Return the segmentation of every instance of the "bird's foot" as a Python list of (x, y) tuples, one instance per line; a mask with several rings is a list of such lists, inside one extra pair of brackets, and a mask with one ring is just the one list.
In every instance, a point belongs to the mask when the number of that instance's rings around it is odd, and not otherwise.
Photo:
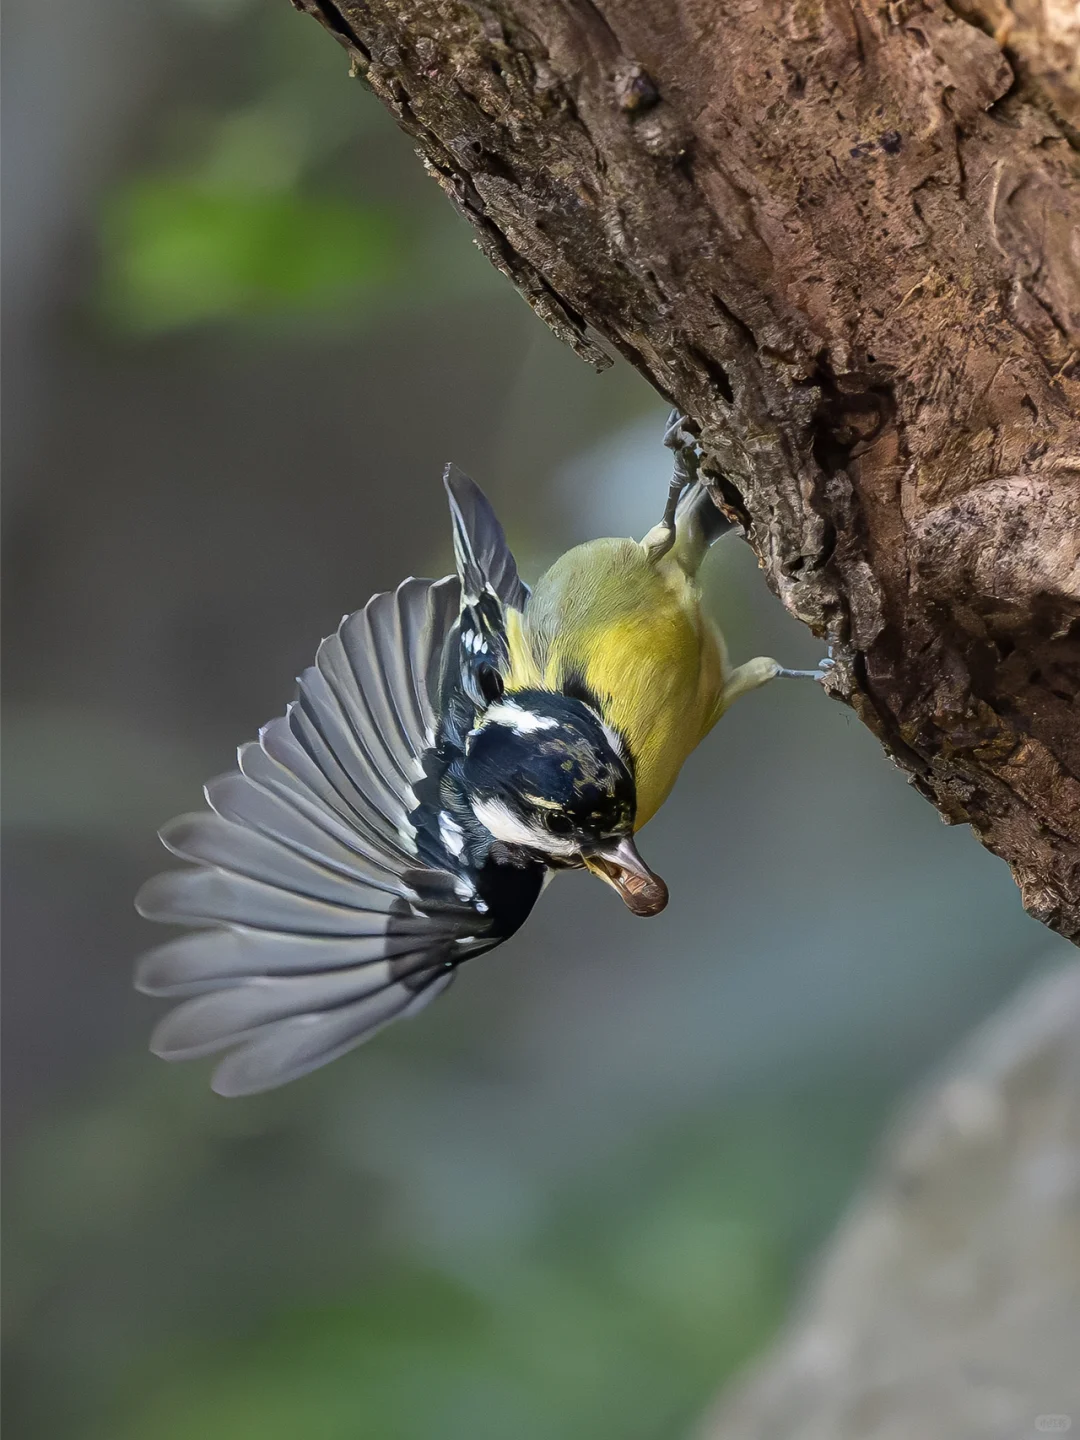
[(697, 440), (690, 430), (687, 418), (676, 406), (670, 411), (665, 424), (664, 439), (663, 443), (670, 449), (677, 451), (697, 448)]
[(641, 542), (651, 561), (655, 563), (671, 550), (676, 538), (675, 519), (679, 501), (686, 490), (696, 482), (699, 458), (696, 440), (688, 428), (685, 415), (673, 408), (667, 419), (664, 435), (664, 444), (674, 452), (674, 465), (664, 512), (660, 521)]
[(665, 427), (663, 444), (674, 452), (675, 462), (672, 489), (679, 483), (682, 489), (696, 481), (700, 456), (697, 439), (690, 430), (686, 416), (674, 407), (668, 415)]
[(828, 654), (818, 664), (817, 668), (812, 670), (790, 669), (783, 667), (778, 667), (776, 674), (778, 678), (793, 678), (800, 679), (804, 678), (819, 681), (824, 680), (835, 666), (836, 662), (831, 644), (828, 648)]

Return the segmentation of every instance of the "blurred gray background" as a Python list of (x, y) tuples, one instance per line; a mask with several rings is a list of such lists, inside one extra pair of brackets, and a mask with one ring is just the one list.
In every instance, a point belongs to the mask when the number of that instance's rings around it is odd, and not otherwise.
[[(495, 501), (528, 578), (569, 544), (603, 533), (643, 533), (657, 518), (668, 474), (661, 401), (624, 365), (598, 378), (557, 343), (497, 274), (330, 39), (280, 0), (10, 1), (5, 18), (5, 805), (6, 1402), (11, 1436), (98, 1440), (662, 1440), (685, 1432), (719, 1385), (773, 1334), (809, 1257), (843, 1207), (896, 1093), (1026, 977), (1070, 951), (1024, 915), (1007, 869), (910, 791), (855, 718), (812, 685), (777, 684), (739, 703), (693, 759), (641, 846), (673, 892), (668, 911), (643, 923), (587, 876), (560, 878), (521, 935), (476, 965), (427, 1013), (284, 1092), (227, 1103), (208, 1092), (207, 1067), (167, 1068), (144, 1049), (158, 1008), (129, 989), (132, 957), (164, 935), (134, 916), (132, 894), (166, 859), (153, 836), (291, 695), (291, 680), (341, 615), (408, 574), (444, 574), (452, 559), (439, 471), (454, 458)], [(816, 662), (820, 648), (769, 595), (747, 546), (729, 537), (709, 560), (708, 595), (737, 659), (770, 652), (792, 666)]]

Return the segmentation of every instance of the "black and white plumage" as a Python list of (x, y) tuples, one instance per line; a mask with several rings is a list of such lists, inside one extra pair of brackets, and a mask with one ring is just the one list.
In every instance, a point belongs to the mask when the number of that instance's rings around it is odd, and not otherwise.
[(151, 1048), (167, 1059), (192, 1058), (235, 1046), (214, 1072), (214, 1088), (224, 1095), (250, 1093), (284, 1083), (337, 1057), (397, 1017), (414, 1014), (451, 983), (457, 964), (506, 940), (526, 918), (542, 887), (547, 867), (536, 857), (509, 852), (479, 825), (462, 790), (460, 772), (470, 731), (487, 701), (501, 694), (507, 659), (503, 614), (527, 598), (498, 521), (480, 491), (458, 471), (447, 474), (460, 576), (434, 581), (411, 579), (345, 618), (300, 678), (298, 698), (239, 752), (239, 768), (205, 787), (210, 812), (181, 816), (160, 832), (167, 849), (196, 867), (157, 876), (141, 890), (136, 906), (148, 919), (214, 927), (164, 944), (141, 959), (135, 983), (145, 992), (184, 1000), (156, 1029)]
[(228, 1049), (212, 1081), (222, 1094), (250, 1093), (285, 1083), (348, 1051), (391, 1020), (416, 1013), (448, 985), (461, 962), (499, 945), (521, 926), (553, 871), (584, 866), (613, 886), (635, 915), (656, 915), (667, 903), (667, 888), (636, 852), (634, 834), (664, 802), (684, 760), (736, 698), (787, 672), (767, 656), (731, 668), (722, 638), (701, 611), (697, 569), (723, 526), (686, 455), (693, 440), (675, 416), (667, 432), (677, 458), (664, 517), (641, 541), (600, 538), (557, 559), (531, 593), (521, 581), (500, 525), (481, 491), (452, 465), (446, 474), (458, 575), (434, 582), (412, 579), (344, 619), (300, 679), (298, 698), (239, 752), (239, 768), (205, 788), (211, 811), (179, 817), (161, 832), (167, 848), (194, 866), (151, 879), (136, 903), (152, 919), (204, 928), (152, 950), (137, 968), (138, 988), (182, 1001), (158, 1027), (151, 1045), (167, 1059), (191, 1058)]

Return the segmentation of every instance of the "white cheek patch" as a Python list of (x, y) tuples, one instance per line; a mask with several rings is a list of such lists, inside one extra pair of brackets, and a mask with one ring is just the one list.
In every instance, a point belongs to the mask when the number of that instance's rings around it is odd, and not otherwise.
[(559, 722), (554, 718), (537, 714), (522, 707), (508, 700), (489, 705), (482, 718), (481, 725), (495, 724), (507, 727), (519, 735), (530, 734), (559, 728)]
[(552, 835), (539, 825), (534, 825), (512, 811), (503, 801), (496, 799), (475, 799), (470, 802), (475, 816), (495, 839), (505, 844), (523, 846), (558, 858), (569, 858), (577, 854), (577, 848), (571, 839)]

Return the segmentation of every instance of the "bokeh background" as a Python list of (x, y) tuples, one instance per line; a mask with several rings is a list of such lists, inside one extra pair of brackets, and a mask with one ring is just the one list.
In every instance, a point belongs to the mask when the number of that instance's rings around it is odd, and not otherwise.
[[(291, 695), (291, 679), (342, 614), (409, 573), (445, 573), (451, 556), (439, 470), (452, 457), (488, 488), (529, 577), (573, 541), (648, 528), (664, 496), (663, 403), (624, 365), (598, 378), (558, 344), (474, 248), (469, 234), (330, 39), (281, 0), (10, 0), (5, 19), (5, 804), (6, 1404), (10, 1436), (30, 1440), (657, 1440), (685, 1434), (718, 1386), (766, 1342), (861, 1172), (895, 1096), (1022, 980), (1066, 953), (1022, 911), (1007, 869), (913, 794), (852, 716), (811, 685), (779, 684), (741, 702), (691, 762), (642, 846), (673, 892), (666, 914), (641, 923), (587, 876), (560, 879), (521, 936), (475, 965), (423, 1016), (287, 1090), (240, 1102), (212, 1096), (205, 1066), (169, 1068), (145, 1053), (156, 1006), (130, 991), (132, 957), (163, 936), (133, 915), (131, 895), (165, 860), (153, 836)], [(710, 559), (708, 594), (738, 660), (761, 652), (812, 665), (819, 649), (770, 596), (745, 545), (730, 537)]]

